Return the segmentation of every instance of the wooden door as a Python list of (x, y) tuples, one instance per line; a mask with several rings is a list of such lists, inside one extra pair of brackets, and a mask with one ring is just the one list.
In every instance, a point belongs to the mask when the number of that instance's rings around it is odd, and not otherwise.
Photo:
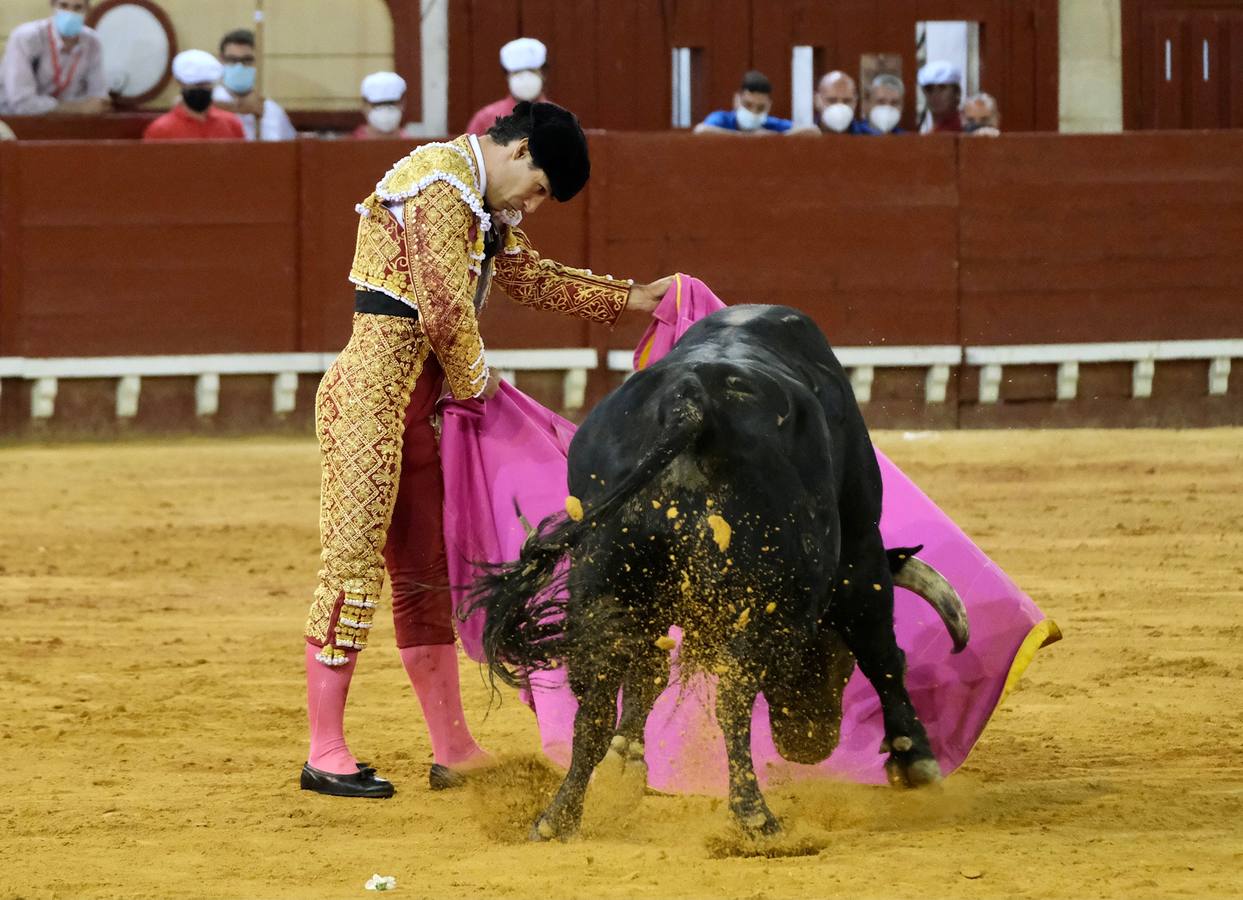
[(1124, 121), (1128, 128), (1157, 129), (1210, 129), (1243, 127), (1243, 3), (1220, 0), (1133, 0), (1124, 7)]

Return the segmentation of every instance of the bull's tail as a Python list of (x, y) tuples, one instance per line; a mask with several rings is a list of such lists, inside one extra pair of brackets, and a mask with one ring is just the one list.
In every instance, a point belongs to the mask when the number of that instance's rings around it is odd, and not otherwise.
[(582, 505), (582, 515), (573, 519), (568, 513), (555, 513), (530, 532), (517, 560), (487, 567), (471, 588), (463, 615), (484, 611), (483, 649), (494, 677), (514, 687), (522, 684), (528, 671), (554, 669), (567, 654), (567, 639), (563, 624), (567, 600), (567, 558), (592, 530), (605, 524), (620, 508), (658, 477), (678, 455), (691, 446), (702, 432), (705, 416), (706, 392), (692, 375), (673, 393), (661, 411), (662, 436), (606, 494)]
[(944, 624), (952, 640), (954, 653), (961, 652), (967, 645), (969, 638), (969, 624), (965, 608), (958, 594), (946, 579), (934, 568), (914, 555), (922, 546), (911, 548), (894, 548), (886, 551), (895, 586), (902, 587), (920, 596), (932, 606)]

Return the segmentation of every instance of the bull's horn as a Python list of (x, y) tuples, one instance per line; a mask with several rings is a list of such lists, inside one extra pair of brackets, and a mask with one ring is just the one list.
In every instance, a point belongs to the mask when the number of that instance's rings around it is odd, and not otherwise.
[(516, 498), (514, 498), (514, 506), (515, 512), (525, 532), (524, 545), (526, 540), (530, 540), (536, 533), (536, 530), (522, 512)]
[(916, 557), (911, 556), (893, 576), (894, 585), (914, 592), (927, 601), (939, 615), (952, 639), (955, 653), (961, 652), (969, 641), (969, 624), (965, 609), (958, 594), (945, 578), (934, 568)]

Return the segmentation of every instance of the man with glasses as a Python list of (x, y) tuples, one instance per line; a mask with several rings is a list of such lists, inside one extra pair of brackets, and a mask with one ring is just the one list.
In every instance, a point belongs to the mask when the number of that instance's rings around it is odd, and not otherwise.
[(222, 79), (213, 92), (213, 103), (218, 108), (235, 113), (241, 120), (247, 141), (282, 141), (295, 139), (296, 131), (285, 111), (275, 100), (263, 97), (255, 90), (257, 71), (254, 33), (247, 29), (237, 29), (226, 34), (220, 42), (219, 59), (223, 67)]

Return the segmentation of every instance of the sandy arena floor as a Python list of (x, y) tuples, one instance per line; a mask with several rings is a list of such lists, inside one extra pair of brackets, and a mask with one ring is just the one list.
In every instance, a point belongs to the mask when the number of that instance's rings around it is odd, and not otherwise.
[(529, 845), (522, 839), (547, 775), (530, 760), (537, 747), (533, 718), (511, 695), (484, 720), (488, 694), (473, 663), (462, 663), (468, 703), (486, 746), (513, 755), (511, 788), (430, 794), (425, 785), (430, 751), (384, 615), (355, 681), (346, 727), (354, 749), (399, 785), (387, 803), (338, 800), (299, 792), (295, 781), (305, 750), (301, 630), (316, 568), (317, 451), (310, 440), (238, 440), (0, 448), (0, 610), (8, 627), (0, 733), (0, 898), (359, 898), (372, 872), (397, 876), (399, 897), (689, 897), (720, 898), (1238, 897), (1243, 893), (1243, 726), (1239, 718), (1243, 649), (1243, 431), (879, 434), (877, 440), (1061, 625), (1066, 640), (1042, 651), (963, 769), (932, 795), (820, 782), (769, 794), (803, 854), (779, 859), (712, 857), (729, 822), (723, 804), (703, 797), (647, 797), (630, 822), (597, 823), (569, 844)]

